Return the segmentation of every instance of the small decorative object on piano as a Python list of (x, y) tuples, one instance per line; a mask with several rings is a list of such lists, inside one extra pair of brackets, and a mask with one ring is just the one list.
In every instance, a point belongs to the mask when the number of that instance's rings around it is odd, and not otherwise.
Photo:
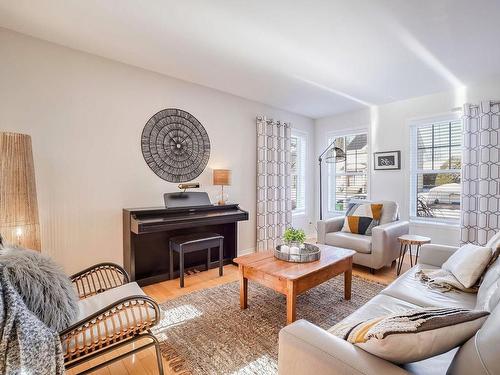
[(195, 188), (199, 188), (200, 186), (201, 185), (197, 182), (192, 182), (190, 183), (180, 183), (178, 186), (179, 189), (184, 191), (188, 189)]
[(228, 196), (224, 192), (224, 186), (228, 186), (231, 185), (231, 171), (227, 169), (214, 169), (213, 172), (213, 185), (220, 185), (221, 187), (221, 193), (217, 196), (218, 204), (219, 205), (225, 205), (228, 200)]
[(279, 259), (291, 262), (311, 262), (319, 259), (320, 255), (320, 250), (317, 246), (310, 244), (306, 244), (304, 243), (306, 236), (303, 230), (291, 228), (286, 228), (284, 235), (284, 240), (285, 244), (278, 246), (275, 251), (275, 257)]

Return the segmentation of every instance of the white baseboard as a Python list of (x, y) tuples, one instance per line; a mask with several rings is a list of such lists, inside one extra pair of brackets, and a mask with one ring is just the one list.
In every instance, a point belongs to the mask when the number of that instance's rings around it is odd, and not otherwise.
[(250, 254), (255, 252), (255, 247), (251, 247), (253, 248), (242, 249), (238, 250), (238, 254), (236, 255), (240, 256)]

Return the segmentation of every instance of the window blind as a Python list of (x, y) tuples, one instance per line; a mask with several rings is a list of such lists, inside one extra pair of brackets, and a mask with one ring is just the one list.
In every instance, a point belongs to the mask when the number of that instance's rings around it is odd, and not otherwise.
[(328, 163), (328, 190), (328, 211), (333, 212), (346, 210), (349, 203), (352, 199), (367, 199), (368, 173), (368, 141), (366, 133), (359, 133), (330, 138), (328, 143), (335, 142), (335, 146), (345, 151), (345, 159), (341, 160), (336, 160), (332, 163)]
[(412, 127), (411, 134), (411, 177), (410, 202), (411, 216), (424, 220), (429, 219), (447, 221), (458, 221), (460, 216), (461, 160), (462, 126), (459, 120), (425, 124)]

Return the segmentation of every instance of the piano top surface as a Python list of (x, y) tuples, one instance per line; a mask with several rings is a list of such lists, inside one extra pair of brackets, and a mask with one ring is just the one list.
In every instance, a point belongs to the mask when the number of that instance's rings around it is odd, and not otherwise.
[(164, 207), (154, 207), (132, 208), (126, 208), (122, 211), (128, 212), (132, 214), (145, 215), (162, 215), (179, 214), (183, 214), (199, 212), (204, 212), (215, 211), (215, 212), (240, 210), (244, 211), (239, 208), (239, 204), (233, 203), (229, 203), (231, 204), (221, 205), (213, 204), (200, 206), (182, 207), (172, 207), (168, 208)]

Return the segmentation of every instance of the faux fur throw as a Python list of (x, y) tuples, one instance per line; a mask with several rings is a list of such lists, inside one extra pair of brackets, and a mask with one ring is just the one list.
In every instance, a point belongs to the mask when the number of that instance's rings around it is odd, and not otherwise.
[(31, 312), (27, 308), (23, 300), (11, 284), (5, 267), (0, 264), (0, 375), (29, 375), (33, 374), (42, 375), (64, 375), (64, 359), (59, 335), (44, 324)]
[(0, 264), (4, 269), (5, 277), (20, 295), (28, 309), (50, 328), (57, 332), (61, 331), (66, 328), (76, 319), (78, 312), (78, 299), (71, 282), (60, 267), (51, 259), (35, 251), (16, 248), (1, 248), (0, 253)]
[(454, 275), (450, 272), (446, 270), (442, 269), (422, 269), (415, 273), (415, 275), (419, 280), (430, 288), (438, 290), (442, 292), (449, 292), (454, 290), (458, 290), (463, 291), (469, 293), (477, 293), (479, 287), (475, 286), (467, 288), (456, 279)]

